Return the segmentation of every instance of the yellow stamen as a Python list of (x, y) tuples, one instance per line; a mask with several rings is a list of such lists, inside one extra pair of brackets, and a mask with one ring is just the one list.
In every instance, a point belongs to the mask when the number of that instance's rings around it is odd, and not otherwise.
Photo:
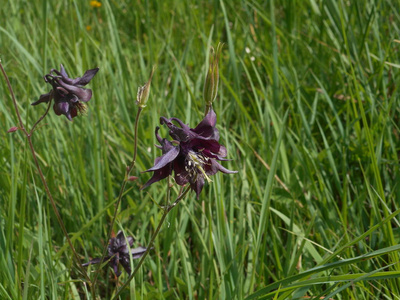
[(213, 181), (208, 177), (208, 176), (202, 166), (202, 164), (205, 162), (198, 156), (189, 152), (188, 155), (190, 159), (190, 161), (194, 163), (195, 167), (202, 173), (204, 177), (207, 181), (209, 183)]
[(81, 102), (79, 102), (75, 104), (76, 107), (78, 111), (81, 115), (86, 115), (87, 113), (87, 105)]

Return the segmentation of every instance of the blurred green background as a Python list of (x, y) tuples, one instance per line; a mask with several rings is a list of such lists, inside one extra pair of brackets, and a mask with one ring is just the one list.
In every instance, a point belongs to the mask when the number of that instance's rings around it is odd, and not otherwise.
[[(158, 65), (152, 83), (150, 99), (140, 121), (138, 159), (134, 174), (140, 179), (128, 185), (115, 228), (135, 237), (135, 246), (146, 246), (161, 217), (161, 211), (155, 203), (165, 204), (167, 183), (160, 182), (143, 191), (138, 190), (152, 175), (144, 172), (161, 153), (155, 146), (154, 130), (161, 116), (179, 118), (194, 128), (205, 114), (202, 92), (211, 46), (225, 42), (220, 61), (220, 89), (215, 105), (222, 144), (227, 147), (229, 160), (221, 164), (240, 173), (234, 175), (216, 174), (197, 200), (193, 192), (170, 213), (152, 251), (122, 299), (305, 299), (309, 297), (333, 299), (400, 299), (399, 238), (399, 92), (400, 2), (388, 0), (195, 1), (41, 1), (5, 0), (0, 7), (0, 58), (12, 84), (25, 125), (30, 128), (46, 109), (44, 104), (34, 107), (29, 105), (51, 89), (42, 76), (62, 63), (71, 77), (81, 76), (85, 70), (99, 66), (100, 71), (87, 87), (94, 90), (87, 115), (78, 117), (72, 122), (51, 112), (34, 133), (33, 142), (46, 178), (71, 238), (83, 262), (100, 255), (106, 239), (114, 203), (133, 152), (133, 129), (137, 108), (135, 104), (137, 88), (146, 82), (153, 65)], [(81, 275), (72, 264), (72, 254), (51, 208), (22, 132), (6, 133), (17, 121), (9, 92), (3, 77), (0, 86), (0, 299), (84, 299), (90, 297)], [(119, 284), (110, 268), (103, 267), (96, 290), (98, 297), (109, 299), (127, 275), (121, 275)], [(167, 128), (161, 128), (161, 136), (168, 137)]]

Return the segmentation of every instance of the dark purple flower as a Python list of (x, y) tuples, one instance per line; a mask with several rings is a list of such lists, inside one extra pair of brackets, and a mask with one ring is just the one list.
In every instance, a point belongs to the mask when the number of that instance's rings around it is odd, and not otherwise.
[[(152, 178), (141, 188), (144, 189), (153, 183), (168, 177), (174, 170), (175, 180), (181, 187), (189, 182), (191, 189), (195, 191), (198, 197), (204, 185), (205, 180), (211, 182), (210, 176), (215, 174), (219, 171), (226, 173), (237, 173), (237, 171), (231, 171), (225, 168), (216, 161), (219, 160), (225, 160), (227, 153), (226, 148), (218, 143), (219, 137), (219, 131), (215, 128), (216, 122), (216, 113), (211, 109), (202, 121), (193, 129), (176, 118), (172, 118), (168, 119), (164, 117), (160, 117), (160, 123), (168, 126), (170, 136), (175, 140), (171, 142), (164, 138), (161, 138), (158, 133), (159, 127), (156, 128), (156, 138), (162, 146), (156, 146), (162, 150), (163, 155), (155, 159), (154, 166), (145, 172), (154, 172)], [(176, 126), (173, 121), (180, 125)]]
[(55, 69), (51, 69), (49, 74), (45, 75), (44, 78), (45, 82), (50, 83), (53, 88), (49, 93), (41, 95), (39, 99), (31, 105), (36, 105), (40, 103), (47, 103), (53, 99), (54, 99), (54, 104), (53, 106), (54, 112), (58, 115), (64, 114), (70, 121), (79, 114), (78, 112), (82, 113), (86, 111), (86, 106), (84, 103), (89, 101), (92, 96), (92, 90), (83, 88), (83, 86), (87, 85), (96, 74), (100, 68), (97, 68), (86, 71), (84, 75), (75, 79), (69, 78), (62, 64), (60, 66), (60, 71)]
[[(133, 260), (141, 257), (145, 253), (147, 249), (143, 247), (131, 248), (133, 245), (133, 237), (129, 236), (125, 238), (125, 237), (122, 231), (119, 231), (116, 237), (110, 239), (108, 247), (108, 255), (105, 257), (104, 262), (108, 261), (109, 266), (113, 269), (116, 276), (120, 276), (121, 272), (117, 270), (120, 263), (129, 275), (131, 272), (130, 258), (129, 251), (130, 251)], [(101, 258), (95, 258), (87, 263), (81, 265), (86, 266), (93, 264), (97, 264), (101, 262)]]

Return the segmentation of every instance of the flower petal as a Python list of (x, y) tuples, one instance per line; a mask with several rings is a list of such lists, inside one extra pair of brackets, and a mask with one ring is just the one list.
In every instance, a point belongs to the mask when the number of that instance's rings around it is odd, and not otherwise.
[(197, 200), (199, 198), (199, 194), (200, 194), (203, 188), (204, 184), (204, 177), (198, 174), (197, 179), (190, 183), (191, 189), (195, 191), (197, 196)]
[(174, 177), (177, 184), (182, 186), (188, 183), (190, 178), (190, 174), (189, 173), (186, 169), (184, 160), (175, 160), (173, 167), (174, 168), (175, 176), (176, 177)]
[(57, 102), (53, 104), (54, 113), (55, 111), (56, 115), (60, 115), (62, 114), (67, 115), (69, 110), (69, 103), (67, 102)]
[(117, 248), (118, 248), (122, 245), (126, 245), (125, 237), (123, 231), (121, 230), (119, 230), (115, 238), (112, 239), (112, 241), (114, 241)]
[(131, 274), (131, 269), (130, 260), (128, 255), (124, 255), (124, 256), (120, 258), (120, 262), (123, 267), (128, 274)]
[(205, 168), (206, 174), (209, 175), (213, 175), (220, 171), (224, 173), (231, 174), (238, 173), (238, 171), (232, 171), (224, 167), (216, 161), (214, 159), (210, 159), (209, 161), (210, 163)]
[(115, 275), (118, 277), (120, 276), (122, 272), (120, 271), (118, 271), (119, 258), (119, 254), (118, 253), (110, 260), (109, 264), (110, 266), (114, 271)]
[(159, 170), (164, 167), (168, 164), (172, 162), (178, 155), (180, 150), (178, 146), (170, 148), (170, 150), (166, 153), (160, 157), (158, 157), (153, 167), (145, 171), (145, 172), (156, 171), (154, 170)]
[(128, 242), (129, 247), (132, 247), (134, 240), (132, 236), (128, 236), (127, 238), (126, 236), (126, 239)]
[[(193, 134), (188, 126), (185, 124), (180, 120), (176, 118), (166, 119), (168, 118), (162, 117), (160, 119), (160, 123), (161, 125), (165, 124), (170, 130), (169, 134), (172, 138), (177, 140), (181, 142), (186, 142), (191, 138)], [(175, 125), (170, 121), (173, 120), (177, 122), (182, 128), (180, 128)]]
[(50, 91), (50, 92), (46, 94), (42, 94), (39, 99), (40, 100), (38, 100), (31, 104), (32, 105), (34, 106), (35, 105), (42, 103), (48, 103), (53, 97), (53, 90)]
[(80, 101), (87, 102), (91, 99), (92, 95), (92, 90), (90, 89), (86, 89), (76, 86), (65, 83), (63, 80), (58, 80), (58, 83), (65, 89), (70, 93), (76, 95), (79, 99)]
[(139, 247), (137, 248), (131, 249), (132, 259), (137, 259), (141, 257), (147, 250), (148, 249), (143, 247)]
[[(86, 263), (82, 264), (83, 267), (88, 266), (93, 264), (97, 264), (101, 262), (101, 258), (95, 258)], [(106, 257), (104, 261), (107, 261)]]
[(66, 79), (70, 79), (72, 81), (69, 77), (65, 70), (64, 66), (61, 64), (60, 65), (60, 72), (59, 72), (62, 77)]
[(83, 86), (87, 85), (96, 74), (99, 70), (99, 68), (94, 68), (96, 69), (87, 70), (81, 78), (74, 83), (81, 86)]
[(211, 109), (201, 122), (198, 124), (196, 128), (192, 129), (192, 131), (201, 136), (206, 138), (210, 138), (214, 139), (218, 141), (219, 139), (219, 133), (217, 129), (215, 128), (216, 122), (216, 116), (215, 112)]
[[(78, 111), (76, 107), (75, 106), (71, 106), (70, 109), (70, 110), (69, 114), (71, 118), (70, 120), (78, 115)], [(68, 119), (68, 116), (67, 117)]]
[(163, 140), (162, 138), (161, 144), (162, 146), (157, 148), (161, 148), (164, 154), (165, 154), (172, 150), (173, 148), (178, 149), (180, 148), (178, 146), (174, 146), (171, 142), (164, 138)]
[(219, 157), (226, 157), (227, 155), (227, 151), (225, 147), (221, 145), (220, 144), (220, 148), (218, 152), (217, 153)]
[[(211, 153), (216, 154), (220, 154), (221, 151), (221, 146), (217, 141), (213, 139), (209, 140), (206, 139), (206, 140), (198, 138), (195, 138), (190, 141), (188, 148), (189, 147), (196, 151), (197, 152), (207, 151), (208, 154), (209, 152), (211, 157)], [(221, 154), (223, 154), (223, 150), (222, 152)]]
[(181, 127), (183, 129), (187, 131), (191, 130), (190, 129), (189, 126), (184, 123), (184, 122), (177, 118), (173, 117), (169, 119), (171, 123), (171, 121), (173, 121), (177, 122)]
[(73, 85), (74, 85), (81, 79), (80, 77), (72, 79), (73, 78), (69, 78), (68, 74), (66, 73), (65, 69), (61, 63), (60, 66), (60, 71), (53, 69), (52, 68), (52, 72), (55, 72), (56, 74), (61, 76), (63, 81), (68, 84)]
[(145, 184), (140, 190), (142, 190), (146, 188), (152, 184), (161, 180), (169, 176), (172, 172), (170, 165), (168, 165), (163, 168), (159, 170), (154, 171), (154, 173), (153, 175)]
[[(156, 138), (157, 139), (159, 143), (163, 144), (163, 140), (165, 139), (161, 138), (161, 137), (158, 132), (160, 128), (159, 126), (156, 126), (155, 132)], [(159, 146), (158, 148), (160, 148)]]

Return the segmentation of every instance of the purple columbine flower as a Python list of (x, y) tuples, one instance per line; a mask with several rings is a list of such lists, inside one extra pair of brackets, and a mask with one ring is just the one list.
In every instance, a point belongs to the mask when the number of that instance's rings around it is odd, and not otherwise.
[(47, 103), (53, 99), (54, 99), (54, 104), (53, 106), (54, 112), (58, 115), (64, 114), (70, 121), (79, 114), (78, 112), (82, 113), (86, 111), (86, 105), (84, 104), (90, 100), (92, 96), (92, 90), (83, 88), (83, 86), (87, 85), (96, 74), (100, 68), (97, 68), (86, 71), (82, 77), (78, 77), (74, 79), (69, 78), (62, 64), (60, 66), (60, 71), (55, 69), (51, 69), (49, 74), (45, 75), (44, 78), (45, 82), (50, 83), (53, 88), (49, 93), (41, 95), (39, 99), (31, 105), (36, 105), (40, 103)]
[[(115, 274), (119, 277), (121, 274), (121, 272), (117, 270), (120, 263), (129, 275), (131, 272), (130, 257), (129, 250), (131, 253), (132, 259), (137, 259), (141, 257), (145, 253), (147, 249), (143, 247), (131, 248), (133, 245), (133, 237), (129, 236), (125, 238), (125, 237), (122, 231), (119, 231), (116, 237), (110, 239), (108, 247), (108, 255), (105, 257), (104, 262), (108, 261), (109, 266), (113, 269)], [(86, 266), (93, 264), (97, 264), (101, 262), (101, 258), (95, 258), (87, 263), (81, 265)]]
[[(154, 166), (145, 172), (154, 172), (152, 178), (141, 188), (143, 189), (154, 183), (167, 177), (174, 171), (176, 183), (182, 186), (189, 182), (191, 189), (195, 191), (198, 197), (204, 185), (205, 181), (211, 182), (210, 176), (215, 174), (219, 171), (231, 174), (238, 171), (232, 171), (225, 168), (216, 161), (218, 160), (223, 161), (227, 154), (226, 148), (218, 143), (219, 137), (219, 131), (215, 128), (216, 122), (216, 113), (211, 109), (201, 122), (194, 129), (190, 128), (180, 120), (176, 118), (172, 118), (168, 119), (164, 117), (160, 117), (160, 123), (168, 126), (170, 135), (174, 140), (171, 142), (164, 138), (161, 138), (158, 133), (160, 127), (156, 127), (155, 135), (161, 146), (156, 146), (162, 150), (163, 155), (155, 159)], [(174, 121), (180, 126), (177, 126), (172, 122)]]

